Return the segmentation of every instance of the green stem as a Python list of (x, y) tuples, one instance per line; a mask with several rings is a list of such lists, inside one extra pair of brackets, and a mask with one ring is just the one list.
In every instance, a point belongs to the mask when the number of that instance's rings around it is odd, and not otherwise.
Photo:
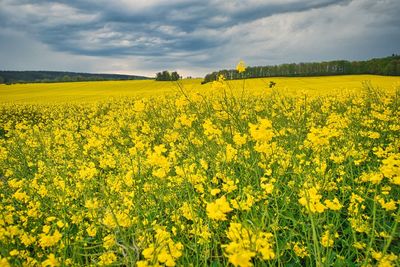
[(322, 266), (321, 255), (318, 239), (318, 237), (317, 233), (313, 216), (310, 213), (309, 216), (311, 221), (312, 227), (313, 238), (313, 242), (314, 250), (316, 254), (316, 266)]

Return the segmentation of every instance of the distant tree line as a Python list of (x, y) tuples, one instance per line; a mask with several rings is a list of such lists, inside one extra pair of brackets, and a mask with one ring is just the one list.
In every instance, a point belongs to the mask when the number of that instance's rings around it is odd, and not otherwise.
[(10, 84), (17, 83), (39, 83), (62, 82), (92, 81), (126, 80), (133, 80), (152, 79), (147, 77), (141, 76), (131, 75), (109, 74), (95, 74), (83, 73), (67, 72), (45, 71), (0, 71), (0, 83)]
[(300, 63), (284, 64), (272, 66), (265, 66), (247, 67), (244, 72), (240, 73), (236, 70), (221, 70), (206, 75), (203, 81), (205, 83), (217, 80), (219, 75), (223, 75), (228, 80), (250, 78), (275, 77), (279, 76), (284, 77), (320, 76), (337, 75), (364, 74), (372, 74), (381, 75), (400, 76), (400, 56), (393, 54), (392, 56), (383, 58), (377, 58), (365, 61), (353, 61), (339, 60), (326, 62), (312, 63)]
[(180, 75), (175, 71), (171, 73), (168, 71), (166, 70), (162, 72), (158, 72), (156, 75), (156, 81), (178, 81), (176, 80), (180, 79)]

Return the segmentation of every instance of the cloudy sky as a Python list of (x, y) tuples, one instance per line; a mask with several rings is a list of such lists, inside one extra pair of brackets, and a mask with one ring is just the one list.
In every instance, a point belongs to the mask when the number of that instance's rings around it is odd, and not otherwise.
[(54, 0), (0, 0), (0, 70), (49, 70), (136, 74), (154, 76), (155, 72), (166, 69), (177, 70), (183, 75), (202, 76), (211, 71), (224, 68), (233, 68), (241, 58), (249, 65), (267, 65), (283, 63), (344, 59), (357, 60), (390, 55), (394, 53), (400, 54), (400, 0), (218, 0)]

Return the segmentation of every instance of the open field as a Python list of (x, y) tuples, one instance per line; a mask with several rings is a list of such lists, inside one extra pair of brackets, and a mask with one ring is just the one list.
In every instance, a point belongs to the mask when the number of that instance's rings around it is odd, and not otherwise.
[[(221, 266), (399, 266), (400, 240), (399, 228), (400, 216), (400, 78), (362, 75), (308, 78), (277, 78), (216, 82), (200, 86), (200, 80), (185, 80), (181, 83), (145, 81), (2, 85), (0, 91), (0, 266)], [(273, 89), (267, 88), (270, 80), (278, 84)], [(366, 79), (371, 84), (361, 86)]]
[[(149, 97), (162, 95), (166, 93), (170, 94), (179, 91), (175, 82), (158, 82), (150, 80), (144, 80), (140, 81), (122, 81), (100, 82), (89, 82), (26, 84), (0, 85), (0, 102), (31, 103), (51, 103), (74, 102), (92, 102), (100, 100), (106, 100), (112, 97), (116, 98), (121, 97)], [(372, 85), (387, 90), (392, 91), (400, 85), (400, 77), (394, 77), (371, 75), (349, 75), (345, 76), (313, 77), (288, 78), (284, 77), (275, 78), (253, 79), (246, 80), (245, 89), (255, 93), (263, 93), (268, 86), (270, 80), (276, 82), (276, 89), (294, 94), (307, 92), (311, 94), (330, 94), (328, 93), (340, 94), (359, 90), (362, 86), (363, 82), (369, 81)], [(192, 79), (188, 80), (183, 80), (182, 83), (186, 90), (193, 91), (206, 92), (211, 88), (211, 83), (201, 85), (201, 79)], [(226, 81), (237, 92), (241, 92), (243, 85), (243, 80)]]

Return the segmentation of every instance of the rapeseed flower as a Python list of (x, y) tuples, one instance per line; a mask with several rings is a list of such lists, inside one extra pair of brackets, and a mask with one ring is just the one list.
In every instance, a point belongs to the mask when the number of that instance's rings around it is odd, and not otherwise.
[(99, 258), (99, 262), (97, 263), (101, 266), (105, 266), (110, 265), (116, 261), (117, 260), (117, 256), (112, 252), (105, 252), (107, 253), (103, 253)]
[(39, 244), (42, 248), (51, 247), (55, 245), (61, 240), (62, 236), (62, 234), (57, 230), (56, 229), (52, 235), (47, 234), (48, 232), (47, 230), (43, 232), (45, 233), (39, 235), (40, 239), (39, 240)]
[(240, 73), (241, 73), (245, 72), (246, 68), (245, 64), (242, 60), (240, 61), (239, 62), (236, 67), (236, 70)]
[(208, 203), (206, 209), (208, 217), (215, 220), (219, 220), (223, 221), (227, 220), (227, 219), (226, 215), (233, 210), (230, 206), (228, 201), (227, 201), (225, 196), (222, 196), (222, 197), (215, 200), (214, 202)]
[(60, 264), (58, 260), (57, 259), (54, 254), (49, 254), (46, 260), (41, 263), (41, 266), (44, 267), (55, 267), (60, 266)]
[(312, 213), (321, 213), (325, 211), (326, 210), (326, 206), (320, 202), (322, 195), (319, 193), (317, 188), (315, 187), (311, 187), (311, 188), (301, 191), (299, 195), (300, 195), (299, 203), (303, 206), (306, 207), (307, 211), (311, 212)]

